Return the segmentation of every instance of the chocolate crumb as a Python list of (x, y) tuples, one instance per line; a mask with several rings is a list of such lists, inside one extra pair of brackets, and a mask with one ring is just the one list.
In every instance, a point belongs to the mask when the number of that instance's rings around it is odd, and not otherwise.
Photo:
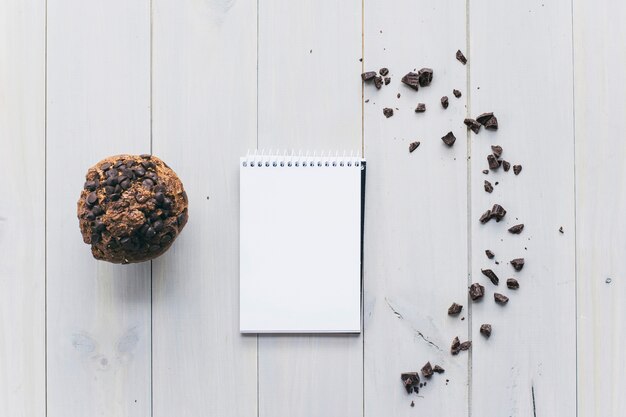
[(446, 145), (450, 147), (453, 146), (456, 140), (456, 138), (452, 132), (448, 132), (445, 136), (441, 138), (442, 140)]
[(467, 62), (467, 60), (463, 53), (459, 50), (457, 50), (456, 55), (456, 59), (462, 63), (464, 66)]
[(418, 113), (422, 113), (426, 111), (426, 105), (423, 103), (418, 103), (416, 109), (415, 107), (415, 112)]
[(502, 164), (503, 168), (505, 172), (508, 172), (510, 168), (510, 163), (504, 160), (503, 159)]
[(412, 400), (410, 404), (411, 407), (414, 407), (415, 405), (414, 401)]
[(370, 71), (369, 72), (365, 72), (361, 74), (362, 81), (366, 81), (365, 82), (373, 80), (376, 76), (376, 72)]
[(376, 88), (379, 89), (381, 88), (383, 84), (383, 80), (382, 77), (378, 76), (377, 75), (374, 79), (374, 83)]
[(509, 228), (508, 231), (513, 234), (520, 234), (524, 228), (524, 224), (518, 224)]
[(499, 168), (500, 164), (496, 158), (493, 154), (491, 154), (487, 156), (487, 159), (489, 167), (492, 170), (496, 170)]
[(429, 68), (423, 68), (418, 71), (418, 81), (420, 86), (424, 87), (430, 85), (431, 82), (433, 77), (433, 70)]
[(498, 285), (499, 283), (499, 279), (495, 273), (490, 269), (481, 269), (482, 274), (489, 278), (491, 282), (495, 285)]
[(482, 125), (475, 120), (470, 118), (465, 118), (464, 120), (464, 124), (476, 134), (478, 134)]
[(417, 372), (407, 372), (401, 374), (401, 379), (406, 390), (409, 395), (414, 391), (418, 393), (419, 387), (420, 378)]
[(456, 355), (460, 352), (460, 348), (461, 344), (460, 341), (458, 337), (455, 337), (452, 342), (451, 347), (451, 353), (452, 355)]
[(523, 269), (525, 261), (524, 258), (517, 258), (510, 261), (511, 264), (516, 271), (519, 271)]
[(489, 171), (487, 170), (483, 170), (482, 173), (486, 175), (488, 175)]
[(487, 338), (489, 338), (491, 334), (492, 330), (492, 326), (489, 324), (482, 324), (480, 328), (480, 333), (482, 334)]
[(501, 305), (506, 305), (504, 304), (508, 303), (509, 299), (508, 297), (502, 294), (498, 293), (494, 293), (494, 298), (495, 302)]
[(397, 97), (398, 99), (402, 96), (401, 95), (400, 93), (397, 93)]
[(519, 174), (522, 170), (522, 166), (520, 165), (515, 165), (514, 164), (513, 169), (515, 175), (519, 175)]
[(455, 89), (453, 89), (453, 94), (456, 98), (460, 98), (462, 95), (462, 94), (459, 90)]
[(448, 311), (448, 315), (458, 315), (462, 310), (463, 306), (458, 304), (455, 302), (449, 307)]
[(492, 145), (491, 147), (493, 155), (497, 158), (501, 158), (500, 157), (503, 151), (502, 147), (498, 145)]
[(419, 76), (418, 74), (413, 72), (409, 72), (409, 73), (402, 77), (401, 82), (408, 86), (409, 87), (417, 91), (419, 87)]
[(485, 292), (485, 290), (484, 286), (483, 286), (478, 283), (474, 283), (470, 286), (469, 290), (469, 294), (472, 300), (475, 301), (483, 297)]
[(441, 99), (441, 104), (444, 109), (447, 109), (449, 105), (449, 101), (447, 96), (443, 96)]
[(466, 342), (462, 342), (460, 346), (460, 350), (464, 350), (463, 351), (467, 350), (471, 347), (472, 343), (471, 341), (464, 341)]
[(419, 147), (420, 143), (421, 142), (418, 141), (410, 143), (409, 148), (409, 152), (411, 153)]
[(387, 85), (391, 82), (391, 81), (390, 77), (384, 77), (384, 84)]
[(384, 108), (383, 110), (383, 114), (384, 114), (386, 118), (392, 117), (394, 113), (393, 109), (391, 108)]
[(479, 220), (482, 224), (484, 224), (488, 222), (491, 218), (491, 210), (488, 210), (482, 214)]
[(489, 259), (493, 259), (495, 255), (491, 250), (485, 250), (486, 255)]
[(429, 361), (421, 368), (422, 375), (427, 378), (430, 378), (433, 374), (433, 369)]
[(440, 374), (445, 372), (445, 369), (438, 365), (435, 365), (433, 369), (434, 372)]
[(492, 185), (489, 181), (485, 180), (484, 181), (484, 188), (486, 192), (491, 193), (492, 193), (493, 189), (493, 187)]
[(389, 71), (388, 68), (387, 68), (384, 67), (379, 70), (379, 74), (382, 76), (384, 76), (388, 75)]
[(559, 228), (559, 231), (562, 235), (564, 232), (564, 230), (562, 226)]
[(507, 287), (510, 289), (517, 289), (519, 288), (519, 284), (517, 280), (513, 278), (508, 278), (506, 284), (507, 282)]

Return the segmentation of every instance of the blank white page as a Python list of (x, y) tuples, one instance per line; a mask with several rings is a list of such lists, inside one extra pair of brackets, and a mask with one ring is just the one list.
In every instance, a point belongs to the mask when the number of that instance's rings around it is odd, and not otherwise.
[(335, 167), (332, 159), (306, 158), (306, 167), (300, 160), (297, 167), (295, 158), (289, 167), (286, 159), (282, 167), (283, 157), (265, 157), (262, 163), (251, 163), (252, 159), (241, 158), (240, 170), (240, 331), (244, 333), (359, 333), (361, 328), (361, 176), (364, 165), (360, 159), (344, 159), (343, 167), (338, 161)]

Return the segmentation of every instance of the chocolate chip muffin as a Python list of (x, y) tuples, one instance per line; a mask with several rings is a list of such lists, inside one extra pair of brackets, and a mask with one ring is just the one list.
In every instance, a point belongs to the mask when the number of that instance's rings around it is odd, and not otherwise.
[(78, 202), (78, 217), (84, 242), (91, 245), (92, 254), (96, 259), (123, 264), (146, 261), (157, 257), (167, 250), (186, 224), (188, 217), (188, 200), (182, 184), (175, 172), (156, 156), (138, 155), (124, 155), (112, 156), (104, 159), (88, 170), (85, 183)]

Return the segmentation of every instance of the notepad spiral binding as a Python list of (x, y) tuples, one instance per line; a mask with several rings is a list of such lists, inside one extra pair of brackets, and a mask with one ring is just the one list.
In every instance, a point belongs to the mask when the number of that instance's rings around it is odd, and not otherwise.
[(359, 156), (355, 156), (353, 150), (349, 155), (344, 152), (341, 155), (339, 152), (331, 153), (321, 153), (318, 157), (314, 151), (312, 154), (309, 152), (304, 153), (285, 152), (282, 154), (262, 151), (249, 152), (247, 156), (241, 158), (241, 163), (242, 167), (262, 168), (285, 167), (358, 167), (363, 169), (365, 160)]

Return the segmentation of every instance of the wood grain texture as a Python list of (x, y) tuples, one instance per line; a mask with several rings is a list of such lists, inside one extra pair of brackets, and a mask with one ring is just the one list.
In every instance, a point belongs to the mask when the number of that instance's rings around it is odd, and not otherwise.
[[(486, 286), (485, 298), (472, 307), (472, 333), (473, 341), (471, 414), (478, 416), (576, 416), (576, 379), (574, 173), (571, 12), (570, 2), (543, 2), (538, 0), (522, 3), (470, 2), (470, 31), (471, 115), (476, 116), (483, 112), (495, 111), (500, 126), (497, 132), (481, 130), (477, 136), (472, 133), (471, 170), (472, 279)], [(496, 143), (504, 148), (502, 158), (512, 164), (521, 164), (524, 168), (518, 176), (500, 169), (485, 175), (481, 171), (488, 168), (486, 157)], [(497, 202), (508, 211), (504, 220), (481, 225), (478, 220), (482, 213)], [(491, 268), (500, 278), (500, 284), (495, 288), (481, 272), (481, 268)], [(496, 290), (511, 298), (506, 307), (495, 304), (493, 294)], [(489, 341), (478, 333), (482, 323), (492, 323), (493, 332)], [(508, 262), (517, 257), (525, 258), (526, 263), (522, 271), (516, 272)], [(518, 279), (521, 288), (517, 291), (506, 289), (506, 280), (509, 276)], [(513, 235), (506, 230), (519, 222), (526, 226), (520, 235)], [(496, 189), (489, 195), (483, 188), (485, 178), (493, 183)], [(487, 260), (485, 249), (495, 252), (495, 259)], [(565, 234), (558, 232), (562, 225)]]
[(150, 151), (150, 21), (149, 3), (114, 0), (106, 2), (64, 0), (48, 3), (47, 184), (47, 270), (48, 416), (150, 416), (151, 410), (150, 263), (124, 266), (109, 264), (92, 259), (89, 246), (82, 242), (76, 215), (76, 205), (87, 169), (103, 157), (123, 153), (145, 153)]
[(626, 16), (626, 4), (619, 2), (600, 1), (592, 3), (574, 0), (575, 111), (576, 115), (576, 176), (578, 327), (578, 416), (626, 416), (626, 378), (626, 363), (622, 357), (626, 340), (626, 319), (624, 313), (624, 301), (626, 297), (626, 270), (622, 258), (626, 247), (624, 211), (626, 207), (626, 185), (624, 167), (626, 148), (620, 137), (626, 126), (626, 85), (623, 80), (626, 63), (623, 41), (626, 31), (621, 23)]
[[(259, 2), (259, 59), (258, 148), (263, 149), (289, 149), (317, 151), (359, 151), (361, 147), (361, 86), (359, 81), (361, 49), (361, 3), (356, 1), (336, 2), (331, 0), (290, 2), (271, 0)], [(325, 336), (305, 335), (277, 336), (261, 335), (259, 339), (259, 415), (264, 417), (285, 416), (295, 417), (316, 415), (350, 417), (362, 415), (362, 337), (346, 335)]]
[(153, 5), (153, 151), (177, 171), (185, 186), (189, 199), (189, 222), (172, 248), (163, 256), (153, 262), (153, 293), (154, 417), (215, 416), (249, 417), (257, 415), (256, 337), (239, 335), (239, 158), (256, 143), (256, 1), (196, 1), (154, 0)]
[(4, 178), (0, 202), (0, 415), (20, 417), (45, 415), (45, 1), (11, 0), (0, 2), (0, 113), (0, 177)]
[[(465, 46), (465, 3), (452, 1), (432, 3), (403, 0), (391, 6), (386, 1), (373, 0), (365, 2), (364, 44), (364, 71), (374, 71), (388, 66), (392, 83), (377, 91), (371, 83), (364, 87), (364, 121), (365, 155), (368, 162), (368, 173), (366, 197), (364, 294), (365, 350), (365, 416), (468, 415), (468, 351), (454, 357), (450, 353), (451, 340), (457, 335), (463, 341), (468, 339), (467, 300), (467, 193), (466, 130), (462, 122), (466, 111), (466, 68), (455, 59), (456, 50)], [(440, 365), (446, 370), (444, 374), (433, 376), (418, 395), (408, 395), (402, 386), (400, 374), (407, 371), (419, 371), (427, 361)], [(428, 66), (434, 70), (433, 84), (415, 91), (401, 83), (402, 75)], [(447, 310), (453, 301), (465, 306), (460, 317), (447, 316)], [(453, 147), (446, 146), (440, 138), (451, 130), (457, 139)], [(413, 112), (419, 101), (426, 104), (426, 112), (421, 114)], [(383, 114), (383, 107), (395, 108), (393, 117), (386, 119)], [(443, 109), (440, 100), (446, 94), (449, 98), (449, 109)], [(422, 144), (411, 154), (408, 148), (414, 140)], [(458, 99), (453, 96), (452, 89), (461, 89), (463, 96)]]

